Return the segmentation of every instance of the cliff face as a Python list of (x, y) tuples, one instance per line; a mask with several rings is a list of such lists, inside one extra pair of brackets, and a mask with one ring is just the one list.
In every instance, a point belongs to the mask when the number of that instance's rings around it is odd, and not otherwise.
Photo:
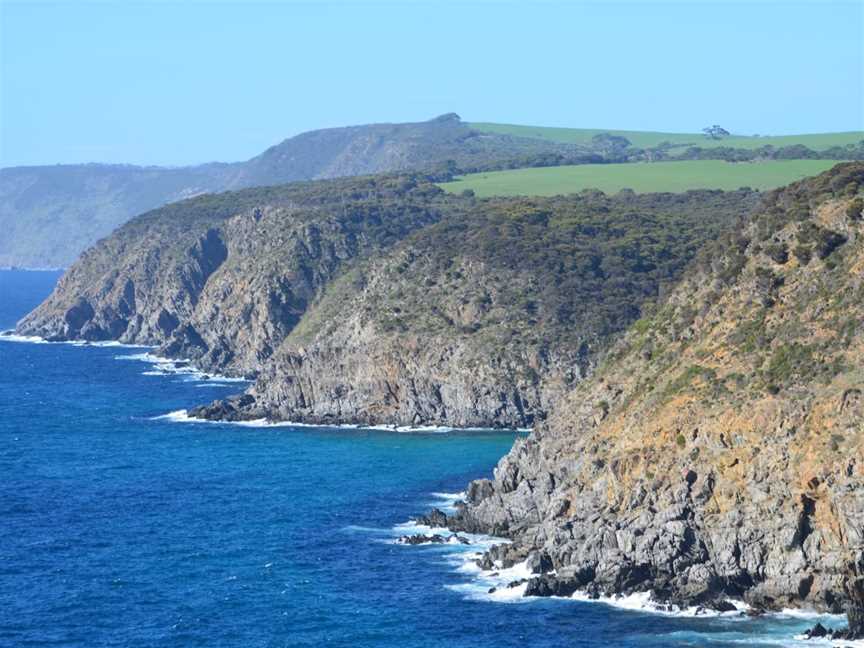
[(567, 593), (579, 588), (606, 594), (652, 589), (660, 598), (696, 603), (740, 596), (758, 608), (807, 607), (837, 612), (848, 609), (853, 633), (861, 634), (864, 551), (864, 329), (864, 225), (862, 221), (864, 164), (847, 164), (772, 194), (762, 209), (739, 230), (709, 247), (659, 309), (639, 321), (615, 344), (592, 379), (579, 385), (557, 406), (548, 421), (501, 460), (492, 479), (472, 483), (467, 504), (450, 525), (505, 533), (517, 541), (503, 553), (506, 560), (517, 560), (534, 551), (543, 570), (555, 568), (558, 574), (538, 577), (528, 584), (528, 593)]
[[(366, 264), (338, 280), (281, 346), (249, 394), (256, 399), (236, 415), (246, 417), (329, 423), (443, 424), (457, 426), (527, 426), (545, 415), (559, 393), (591, 372), (594, 349), (604, 344), (601, 335), (586, 325), (567, 338), (578, 338), (572, 346), (551, 332), (560, 327), (552, 322), (539, 323), (536, 312), (547, 310), (535, 280), (524, 269), (495, 269), (485, 260), (457, 257), (440, 262), (447, 251), (428, 247), (428, 235), (420, 235), (387, 258)], [(533, 319), (536, 338), (526, 337), (529, 321)], [(517, 298), (536, 301), (526, 309)]]
[(304, 180), (323, 179), (408, 170), (428, 170), (454, 166), (470, 170), (543, 155), (579, 156), (585, 154), (583, 147), (475, 131), (452, 114), (421, 123), (377, 124), (311, 131), (285, 140), (248, 161), (232, 163), (215, 163), (176, 168), (93, 164), (0, 168), (0, 266), (63, 267), (70, 265), (82, 251), (137, 214), (171, 202), (211, 192)]
[(660, 283), (674, 280), (700, 242), (754, 202), (752, 193), (699, 192), (684, 196), (622, 196), (611, 198), (590, 192), (577, 198), (540, 200), (514, 199), (476, 203), (465, 213), (420, 230), (384, 256), (358, 266), (329, 285), (269, 362), (241, 408), (226, 412), (223, 404), (197, 411), (198, 415), (235, 418), (265, 417), (295, 421), (524, 427), (543, 419), (560, 395), (592, 372), (597, 355), (614, 335), (639, 315), (641, 302), (656, 296)]
[(313, 296), (349, 260), (361, 253), (369, 253), (404, 237), (409, 232), (440, 218), (439, 206), (456, 203), (431, 184), (419, 184), (410, 178), (393, 178), (382, 180), (362, 179), (258, 189), (208, 196), (170, 205), (136, 219), (90, 250), (66, 273), (49, 299), (19, 324), (20, 331), (53, 339), (116, 340), (160, 346), (163, 354), (191, 359), (203, 368), (238, 375), (254, 374), (300, 317)]
[(450, 196), (420, 177), (397, 176), (319, 182), (207, 196), (169, 206), (136, 219), (86, 253), (70, 270), (47, 301), (19, 324), (18, 332), (56, 339), (116, 340), (158, 345), (162, 354), (191, 360), (202, 369), (258, 378), (244, 397), (195, 410), (196, 416), (233, 419), (267, 418), (308, 422), (417, 424), (526, 427), (543, 418), (560, 396), (593, 370), (598, 352), (639, 313), (642, 302), (655, 298), (662, 285), (673, 282), (700, 245), (753, 206), (758, 197), (750, 192), (604, 196), (595, 192), (560, 198), (487, 200)]

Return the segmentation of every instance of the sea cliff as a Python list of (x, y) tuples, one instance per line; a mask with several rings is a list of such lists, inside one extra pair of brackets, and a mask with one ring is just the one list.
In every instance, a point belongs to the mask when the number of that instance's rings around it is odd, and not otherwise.
[(615, 594), (650, 591), (659, 601), (724, 608), (726, 599), (742, 599), (758, 611), (795, 607), (849, 614), (848, 638), (864, 636), (864, 412), (862, 362), (864, 354), (864, 198), (864, 164), (848, 164), (771, 194), (756, 215), (706, 248), (676, 288), (654, 311), (637, 321), (612, 345), (595, 374), (568, 394), (544, 423), (500, 461), (492, 479), (472, 482), (459, 513), (444, 522), (454, 529), (496, 533), (514, 540), (488, 553), (481, 564), (505, 566), (527, 559), (536, 574), (526, 586), (528, 595)]
[(54, 339), (116, 340), (157, 346), (159, 354), (189, 360), (203, 370), (255, 379), (255, 385), (241, 397), (196, 409), (194, 416), (231, 420), (257, 418), (322, 423), (527, 427), (544, 418), (562, 395), (592, 372), (601, 351), (667, 286), (673, 284), (701, 245), (748, 212), (759, 199), (758, 192), (699, 191), (682, 194), (585, 193), (546, 199), (511, 198), (482, 200), (446, 194), (423, 176), (411, 175), (316, 182), (211, 195), (177, 203), (139, 217), (93, 247), (66, 274), (51, 297), (18, 325), (18, 333)]

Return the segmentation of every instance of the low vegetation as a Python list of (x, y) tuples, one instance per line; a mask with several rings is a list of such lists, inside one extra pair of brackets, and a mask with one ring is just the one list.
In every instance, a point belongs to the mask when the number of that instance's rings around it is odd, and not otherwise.
[(756, 149), (768, 146), (778, 148), (790, 146), (803, 146), (813, 150), (822, 150), (859, 144), (864, 138), (864, 131), (857, 131), (777, 136), (741, 135), (732, 135), (715, 138), (707, 137), (702, 133), (679, 133), (598, 129), (561, 128), (489, 123), (473, 123), (469, 125), (480, 131), (522, 137), (538, 138), (556, 142), (583, 145), (588, 145), (596, 135), (606, 133), (628, 139), (635, 148), (656, 148), (668, 142), (673, 149), (683, 150), (690, 147), (712, 148), (725, 147), (744, 149)]
[(744, 163), (732, 163), (716, 160), (695, 160), (690, 161), (629, 164), (594, 164), (511, 170), (467, 175), (441, 185), (448, 191), (456, 193), (468, 190), (481, 197), (492, 196), (536, 195), (545, 196), (573, 193), (588, 188), (595, 188), (610, 194), (629, 188), (637, 192), (679, 192), (697, 189), (713, 189), (732, 190), (744, 187), (762, 190), (771, 189), (829, 169), (836, 163), (828, 160), (791, 160)]
[(706, 191), (645, 196), (624, 192), (611, 197), (592, 190), (575, 195), (551, 198), (500, 198), (484, 200), (465, 199), (471, 206), (411, 235), (384, 259), (373, 258), (329, 286), (291, 336), (300, 347), (306, 344), (343, 310), (364, 312), (379, 334), (468, 339), (477, 356), (566, 348), (576, 354), (583, 343), (593, 350), (640, 315), (642, 303), (656, 299), (661, 286), (675, 281), (699, 247), (745, 214), (758, 202), (758, 193)]

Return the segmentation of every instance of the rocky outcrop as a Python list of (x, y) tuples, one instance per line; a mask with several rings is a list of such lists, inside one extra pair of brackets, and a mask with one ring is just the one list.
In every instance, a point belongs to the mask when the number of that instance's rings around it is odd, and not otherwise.
[(193, 410), (194, 416), (224, 420), (270, 419), (322, 423), (527, 427), (543, 419), (564, 393), (593, 371), (598, 353), (682, 270), (699, 245), (753, 207), (759, 195), (748, 191), (606, 196), (594, 191), (560, 198), (479, 200), (446, 194), (423, 176), (394, 176), (298, 184), (205, 196), (157, 210), (132, 221), (86, 253), (64, 277), (52, 296), (19, 324), (18, 332), (55, 339), (115, 340), (159, 346), (158, 353), (191, 362), (209, 372), (258, 378), (246, 395)]
[(518, 440), (496, 468), (493, 479), (472, 483), (464, 506), (447, 524), (454, 530), (481, 530), (513, 538), (504, 563), (538, 551), (549, 557), (544, 571), (555, 571), (528, 588), (537, 595), (567, 593), (574, 587), (603, 595), (651, 590), (658, 599), (689, 605), (729, 598), (743, 599), (756, 609), (803, 607), (849, 615), (849, 637), (861, 635), (864, 583), (864, 377), (860, 369), (864, 355), (864, 228), (860, 193), (864, 187), (864, 164), (848, 164), (770, 195), (762, 209), (741, 228), (710, 246), (659, 308), (636, 323), (612, 346), (595, 376), (576, 387), (530, 437)]

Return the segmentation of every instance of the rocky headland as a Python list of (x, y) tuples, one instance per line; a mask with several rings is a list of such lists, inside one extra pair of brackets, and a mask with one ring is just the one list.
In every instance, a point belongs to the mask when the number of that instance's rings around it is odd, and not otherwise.
[(192, 416), (224, 420), (268, 419), (294, 422), (503, 427), (527, 427), (544, 418), (561, 396), (593, 371), (600, 353), (665, 287), (674, 283), (700, 246), (748, 212), (759, 201), (759, 193), (706, 191), (681, 194), (605, 195), (597, 191), (546, 199), (513, 198), (480, 200), (446, 194), (422, 175), (334, 180), (210, 195), (170, 205), (137, 218), (85, 253), (62, 279), (52, 296), (18, 325), (18, 333), (54, 339), (112, 340), (158, 346), (157, 354), (190, 361), (199, 369), (256, 380), (246, 394), (192, 410)]
[(578, 590), (595, 596), (648, 592), (664, 603), (722, 608), (730, 598), (744, 601), (757, 611), (802, 608), (848, 615), (849, 627), (836, 638), (864, 638), (864, 328), (864, 164), (846, 164), (771, 194), (757, 213), (704, 249), (675, 289), (613, 344), (593, 376), (570, 391), (528, 438), (518, 440), (496, 468), (492, 479), (472, 482), (457, 513), (449, 518), (437, 510), (427, 522), (455, 531), (492, 533), (513, 540), (486, 553), (480, 566), (501, 568), (526, 560), (536, 574), (527, 584), (526, 595), (570, 595)]

